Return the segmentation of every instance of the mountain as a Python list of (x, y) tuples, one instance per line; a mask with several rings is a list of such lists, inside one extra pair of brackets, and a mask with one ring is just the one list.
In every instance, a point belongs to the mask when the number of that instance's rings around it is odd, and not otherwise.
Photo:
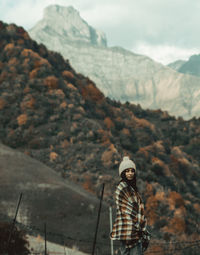
[(192, 55), (189, 59), (188, 61), (178, 60), (172, 63), (168, 64), (168, 68), (169, 67), (181, 73), (186, 74), (187, 74), (200, 77), (200, 54), (198, 55)]
[[(166, 253), (169, 247), (172, 254), (177, 254), (177, 247), (182, 254), (187, 251), (194, 252), (196, 246), (189, 243), (200, 239), (199, 221), (200, 205), (200, 157), (199, 153), (200, 139), (200, 118), (194, 118), (186, 122), (181, 118), (176, 118), (161, 110), (144, 110), (138, 105), (127, 103), (123, 104), (105, 97), (92, 80), (75, 71), (68, 62), (59, 54), (49, 50), (43, 45), (39, 45), (31, 39), (24, 29), (13, 24), (7, 24), (0, 22), (0, 85), (1, 89), (0, 100), (0, 140), (2, 144), (29, 156), (25, 161), (21, 155), (14, 158), (12, 152), (8, 157), (3, 148), (0, 163), (1, 185), (0, 200), (2, 208), (7, 215), (13, 217), (14, 210), (7, 212), (5, 201), (14, 201), (16, 205), (18, 195), (22, 191), (27, 197), (24, 202), (23, 209), (24, 213), (31, 214), (35, 225), (42, 229), (44, 221), (48, 220), (51, 231), (47, 233), (51, 241), (58, 242), (64, 233), (70, 243), (78, 243), (83, 251), (87, 251), (91, 246), (92, 235), (95, 228), (94, 214), (89, 214), (88, 207), (96, 212), (98, 201), (95, 197), (99, 198), (103, 183), (105, 184), (104, 199), (105, 205), (101, 219), (98, 246), (100, 253), (107, 254), (111, 252), (108, 246), (109, 239), (108, 216), (107, 204), (114, 206), (114, 193), (115, 187), (119, 181), (118, 172), (119, 163), (123, 155), (129, 155), (137, 164), (137, 183), (145, 204), (145, 211), (152, 236), (150, 249), (153, 254), (159, 249)], [(95, 206), (89, 206), (92, 202), (83, 190), (90, 191)], [(92, 224), (87, 228), (87, 220)], [(34, 160), (29, 162), (31, 156)], [(56, 172), (54, 175), (52, 169)]]
[(178, 60), (176, 61), (171, 63), (167, 65), (169, 67), (175, 70), (176, 71), (178, 71), (181, 67), (183, 65), (187, 62), (183, 60)]
[[(40, 40), (46, 36), (46, 34), (50, 34), (53, 36), (57, 35), (57, 39), (53, 42), (55, 45), (56, 41), (63, 41), (63, 43), (79, 45), (83, 43), (95, 46), (106, 47), (107, 44), (106, 37), (102, 32), (96, 30), (90, 26), (85, 21), (81, 19), (78, 12), (71, 6), (66, 9), (61, 7), (57, 5), (53, 5), (44, 9), (44, 20), (38, 22), (36, 31), (41, 31), (41, 34), (39, 36)], [(48, 39), (48, 37), (45, 38)], [(34, 29), (33, 32), (34, 34)]]
[[(98, 87), (104, 94), (112, 99), (119, 100), (123, 102), (129, 101), (138, 104), (145, 108), (166, 110), (171, 114), (177, 116), (181, 116), (188, 119), (194, 116), (200, 116), (199, 94), (200, 90), (199, 84), (200, 78), (193, 76), (181, 74), (167, 67), (155, 62), (147, 57), (133, 53), (120, 47), (106, 47), (106, 38), (89, 25), (82, 19), (77, 11), (72, 7), (64, 7), (56, 5), (51, 5), (45, 9), (43, 19), (36, 24), (29, 32), (30, 36), (39, 43), (42, 43), (50, 49), (61, 53), (66, 58), (67, 58), (77, 71), (85, 75), (94, 80)], [(100, 38), (99, 40), (95, 39), (93, 40), (90, 32), (92, 30), (95, 38)], [(98, 40), (102, 43), (97, 43)]]
[(184, 63), (178, 70), (178, 71), (182, 73), (189, 74), (197, 76), (200, 76), (200, 54), (196, 55), (192, 55), (187, 62)]

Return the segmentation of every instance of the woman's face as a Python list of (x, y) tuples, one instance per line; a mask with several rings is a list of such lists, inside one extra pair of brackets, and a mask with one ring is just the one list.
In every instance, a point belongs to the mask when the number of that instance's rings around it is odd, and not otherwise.
[(128, 181), (129, 180), (133, 180), (135, 172), (135, 169), (131, 168), (129, 168), (125, 170), (125, 175)]

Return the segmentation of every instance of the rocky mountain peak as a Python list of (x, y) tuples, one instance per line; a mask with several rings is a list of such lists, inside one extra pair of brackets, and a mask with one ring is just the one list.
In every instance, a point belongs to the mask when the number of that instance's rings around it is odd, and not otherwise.
[(44, 14), (43, 19), (36, 24), (30, 31), (33, 33), (37, 34), (40, 29), (42, 29), (47, 32), (51, 34), (56, 34), (57, 36), (62, 38), (62, 41), (67, 42), (71, 41), (79, 43), (84, 43), (96, 46), (106, 47), (107, 43), (106, 37), (104, 33), (99, 31), (88, 25), (86, 21), (81, 18), (79, 12), (71, 6), (66, 7), (57, 5), (50, 5), (44, 9)]
[(52, 5), (46, 8), (44, 18), (33, 29), (29, 31), (31, 37), (39, 43), (42, 43), (50, 49), (61, 53), (67, 59), (78, 72), (83, 74), (95, 82), (100, 90), (108, 97), (123, 102), (133, 102), (140, 105), (145, 108), (165, 110), (176, 116), (181, 116), (186, 119), (200, 116), (200, 108), (198, 96), (200, 92), (199, 84), (200, 78), (192, 75), (189, 71), (187, 75), (180, 73), (180, 70), (176, 71), (180, 65), (176, 62), (176, 68), (167, 67), (155, 62), (146, 56), (139, 55), (119, 47), (106, 47), (106, 41), (105, 36), (100, 33), (89, 25), (80, 17), (79, 12), (72, 7), (65, 7)]

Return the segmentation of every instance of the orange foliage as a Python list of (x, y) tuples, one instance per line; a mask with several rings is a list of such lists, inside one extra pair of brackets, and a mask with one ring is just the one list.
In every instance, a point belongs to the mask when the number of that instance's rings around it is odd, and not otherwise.
[(148, 251), (147, 251), (149, 255), (156, 255), (154, 254), (165, 255), (166, 254), (163, 248), (161, 248), (163, 247), (158, 245), (154, 244), (156, 245), (151, 245), (148, 249)]
[(183, 218), (177, 217), (173, 217), (169, 222), (169, 224), (161, 229), (165, 232), (166, 232), (174, 234), (180, 234), (184, 232), (185, 232), (186, 225), (185, 224), (185, 220)]
[(175, 175), (177, 176), (175, 177), (182, 178), (183, 178), (181, 171), (179, 171), (179, 159), (174, 156), (175, 155), (170, 155), (170, 161), (171, 159), (170, 167), (172, 167)]
[(29, 78), (31, 79), (34, 79), (36, 77), (39, 70), (39, 68), (37, 68), (33, 69), (29, 74)]
[(83, 114), (85, 114), (85, 111), (83, 107), (82, 106), (79, 106), (79, 108), (78, 106), (76, 110), (80, 113)]
[(125, 128), (123, 128), (122, 133), (125, 135), (130, 136), (130, 132), (129, 129)]
[(27, 57), (38, 58), (36, 59), (40, 58), (39, 54), (30, 49), (24, 49), (21, 53), (22, 56)]
[(161, 170), (165, 172), (163, 173), (167, 176), (171, 176), (171, 173), (167, 164), (166, 165), (163, 161), (156, 157), (152, 157), (151, 160), (152, 160), (152, 164), (155, 165), (159, 166), (163, 169)]
[(4, 47), (5, 52), (6, 51), (7, 51), (12, 49), (16, 46), (12, 43), (10, 43), (8, 44)]
[(146, 185), (146, 190), (145, 194), (149, 196), (152, 195), (153, 195), (153, 188), (152, 184), (148, 183)]
[(86, 99), (94, 101), (98, 103), (102, 101), (104, 97), (101, 91), (94, 86), (95, 85), (91, 83), (82, 88), (82, 95), (84, 99)]
[(183, 154), (183, 153), (180, 147), (176, 146), (172, 148), (172, 153), (177, 156), (181, 157)]
[(65, 95), (62, 89), (56, 89), (55, 92), (55, 94), (62, 97), (63, 99), (65, 96)]
[(74, 84), (69, 83), (67, 83), (67, 87), (75, 91), (78, 89), (73, 85)]
[(17, 65), (19, 63), (16, 57), (11, 58), (8, 62), (8, 65)]
[(62, 72), (62, 74), (64, 77), (65, 78), (74, 78), (74, 74), (71, 72), (67, 70), (66, 70)]
[(145, 119), (140, 118), (142, 119), (140, 119), (134, 116), (133, 118), (136, 122), (136, 124), (140, 129), (140, 127), (143, 128), (147, 127), (150, 128), (153, 132), (155, 130), (155, 126), (147, 120)]
[(154, 165), (158, 165), (162, 167), (162, 168), (166, 168), (164, 167), (166, 166), (163, 161), (156, 157), (152, 157), (151, 160), (152, 160), (152, 164)]
[(27, 120), (28, 119), (26, 114), (22, 114), (17, 117), (18, 125), (20, 126), (26, 124)]
[(180, 194), (175, 191), (172, 191), (169, 193), (168, 202), (171, 210), (174, 210), (176, 206), (181, 207), (179, 206), (184, 206), (185, 204), (184, 200)]
[(4, 81), (9, 75), (6, 71), (2, 71), (0, 75), (0, 82)]
[(22, 45), (24, 44), (24, 40), (23, 39), (19, 39), (18, 41), (17, 39), (17, 44)]
[(29, 64), (30, 60), (29, 58), (25, 58), (23, 63), (22, 66), (23, 68), (27, 68)]
[(109, 117), (106, 117), (104, 120), (104, 122), (108, 129), (113, 128), (114, 127), (114, 123), (112, 121)]
[(16, 68), (14, 66), (10, 66), (9, 69), (10, 72), (12, 73), (16, 73)]
[(51, 152), (50, 155), (50, 161), (53, 161), (57, 159), (58, 155), (56, 152)]
[(67, 107), (67, 103), (65, 101), (60, 104), (60, 108), (66, 109), (65, 108)]
[(93, 187), (91, 179), (92, 178), (88, 175), (87, 175), (83, 177), (85, 177), (85, 179), (83, 184), (83, 188), (88, 191), (93, 193), (95, 191), (91, 188)]
[(39, 60), (38, 58), (34, 63), (34, 68), (38, 68), (42, 66), (42, 65), (46, 65), (50, 67), (50, 65), (48, 61), (48, 60), (45, 59), (39, 56)]
[[(29, 40), (30, 38), (29, 34), (28, 34), (25, 30), (21, 32), (22, 35), (25, 40)], [(22, 30), (23, 30), (23, 29), (22, 28)]]
[(103, 164), (105, 167), (109, 167), (112, 163), (112, 159), (114, 155), (114, 154), (118, 153), (116, 148), (115, 148), (114, 144), (110, 144), (109, 148), (103, 152), (102, 156), (101, 157), (102, 162), (103, 160)]
[(178, 160), (182, 167), (186, 167), (184, 168), (190, 167), (190, 162), (188, 160), (188, 158), (187, 160), (184, 156), (183, 158), (179, 158)]
[(193, 206), (196, 211), (200, 214), (200, 204), (196, 203), (193, 205)]
[(6, 105), (6, 101), (2, 98), (0, 98), (0, 110), (2, 110), (5, 106)]
[(156, 213), (158, 205), (158, 201), (155, 196), (151, 195), (152, 196), (149, 196), (146, 202), (146, 212), (148, 220), (148, 224), (151, 226), (155, 224), (155, 223), (158, 218), (157, 213)]
[(27, 109), (27, 108), (32, 109), (34, 108), (35, 102), (36, 100), (32, 97), (33, 96), (29, 94), (27, 95), (26, 95), (24, 99), (20, 105), (20, 106), (23, 111)]
[(175, 217), (184, 218), (186, 215), (186, 210), (184, 206), (182, 206), (178, 208), (174, 211), (174, 215)]
[(36, 101), (32, 96), (31, 99), (28, 101), (26, 103), (27, 108), (33, 108), (35, 104), (35, 100)]
[(156, 157), (152, 157), (152, 163), (159, 163), (160, 160)]
[(65, 149), (66, 148), (69, 146), (69, 141), (65, 139), (62, 143), (61, 146), (61, 147)]
[(157, 199), (159, 201), (164, 201), (165, 199), (165, 193), (162, 191), (158, 192), (155, 194), (155, 199)]
[(56, 89), (58, 86), (58, 78), (56, 78), (56, 77), (52, 75), (53, 76), (49, 76), (45, 78), (44, 82), (45, 86), (46, 86), (51, 89)]
[[(78, 113), (79, 114), (74, 114), (73, 116), (73, 120), (76, 120), (81, 119), (82, 115)], [(93, 132), (90, 130), (88, 134), (89, 135), (92, 137), (93, 136)]]
[(110, 150), (114, 153), (117, 153), (118, 152), (115, 146), (113, 145), (115, 144), (110, 144), (109, 149)]
[(101, 141), (103, 144), (104, 145), (111, 143), (110, 142), (109, 136), (108, 132), (102, 129), (99, 129), (98, 132), (99, 133), (101, 137)]
[(146, 159), (150, 158), (149, 157), (149, 153), (147, 149), (145, 148), (147, 147), (142, 147), (142, 149), (141, 147), (137, 153), (138, 154), (143, 154)]
[(21, 53), (22, 57), (23, 56), (27, 58), (24, 60), (24, 65), (25, 67), (30, 58), (34, 59), (34, 69), (39, 70), (36, 68), (40, 68), (43, 65), (48, 65), (46, 66), (50, 67), (50, 63), (44, 58), (40, 57), (40, 55), (32, 50), (30, 49), (24, 49)]
[(158, 141), (153, 144), (153, 147), (157, 149), (161, 154), (161, 152), (165, 153), (165, 149), (163, 145), (163, 141), (159, 141), (161, 140)]
[(104, 166), (105, 167), (109, 167), (112, 163), (113, 151), (111, 150), (108, 150), (104, 151), (101, 157), (102, 162)]

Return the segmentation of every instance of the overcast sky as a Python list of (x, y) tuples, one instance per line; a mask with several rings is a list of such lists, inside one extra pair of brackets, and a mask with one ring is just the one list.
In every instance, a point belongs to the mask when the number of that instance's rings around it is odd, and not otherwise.
[(0, 20), (9, 23), (14, 23), (28, 30), (34, 26), (38, 20), (42, 19), (43, 9), (50, 4), (57, 4), (65, 6), (71, 5), (79, 11), (80, 15), (87, 23), (95, 28), (104, 32), (107, 38), (108, 46), (121, 46), (136, 53), (146, 55), (159, 62), (166, 64), (181, 59), (188, 59), (189, 56), (200, 53), (200, 34), (199, 30), (200, 24), (200, 0), (0, 0)]

